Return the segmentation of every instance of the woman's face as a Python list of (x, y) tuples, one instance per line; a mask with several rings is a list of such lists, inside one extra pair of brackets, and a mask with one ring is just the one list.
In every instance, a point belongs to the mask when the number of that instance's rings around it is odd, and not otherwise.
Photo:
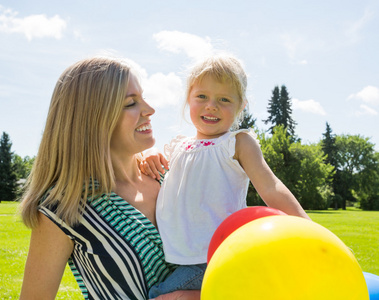
[(142, 95), (143, 91), (135, 75), (130, 72), (126, 96), (124, 103), (123, 110), (111, 138), (111, 149), (112, 153), (118, 153), (122, 155), (126, 154), (133, 155), (153, 146), (155, 142), (150, 121), (150, 116), (156, 111), (145, 102)]

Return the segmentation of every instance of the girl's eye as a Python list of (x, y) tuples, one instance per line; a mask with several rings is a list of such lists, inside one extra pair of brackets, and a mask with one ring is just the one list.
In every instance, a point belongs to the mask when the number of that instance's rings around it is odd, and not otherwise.
[(199, 97), (197, 98), (204, 99), (207, 97), (205, 95), (201, 94), (197, 96)]
[(223, 102), (230, 102), (230, 100), (226, 98), (221, 98), (220, 101)]

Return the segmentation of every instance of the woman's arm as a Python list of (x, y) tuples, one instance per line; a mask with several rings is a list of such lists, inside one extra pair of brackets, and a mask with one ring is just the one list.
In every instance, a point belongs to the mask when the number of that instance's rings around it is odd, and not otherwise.
[(73, 243), (63, 231), (44, 215), (39, 212), (39, 225), (32, 230), (29, 251), (25, 267), (24, 278), (20, 298), (21, 300), (28, 299), (55, 299), (67, 261), (73, 250)]
[(236, 136), (236, 153), (235, 157), (245, 171), (257, 191), (267, 205), (280, 210), (288, 214), (302, 217), (310, 219), (294, 196), (289, 190), (275, 175), (265, 161), (258, 143), (250, 134), (241, 133)]

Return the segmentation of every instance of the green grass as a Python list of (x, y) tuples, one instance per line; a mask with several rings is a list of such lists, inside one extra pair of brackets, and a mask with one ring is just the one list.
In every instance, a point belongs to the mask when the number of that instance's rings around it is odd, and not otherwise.
[(312, 218), (312, 220), (322, 225), (331, 231), (341, 239), (353, 252), (363, 271), (379, 275), (379, 211), (363, 211), (349, 207), (346, 211), (340, 210), (316, 211), (307, 211), (308, 215)]
[[(24, 268), (28, 251), (31, 231), (25, 227), (17, 215), (16, 217), (17, 203), (13, 202), (2, 202), (0, 205), (0, 299), (19, 299), (23, 277)], [(56, 299), (83, 299), (83, 298), (76, 282), (69, 268), (67, 266)]]
[[(355, 209), (349, 209), (345, 211), (340, 210), (336, 211), (332, 210), (324, 211), (309, 211), (308, 213), (312, 220), (322, 225), (327, 228), (339, 237), (348, 247), (352, 249), (363, 271), (379, 275), (379, 212), (372, 212), (362, 211)], [(11, 202), (2, 202), (0, 205), (0, 299), (18, 299), (21, 288), (24, 268), (29, 245), (30, 234), (30, 230), (24, 226), (16, 215), (17, 203)], [(82, 299), (81, 293), (68, 266), (65, 271), (59, 291), (56, 299)]]

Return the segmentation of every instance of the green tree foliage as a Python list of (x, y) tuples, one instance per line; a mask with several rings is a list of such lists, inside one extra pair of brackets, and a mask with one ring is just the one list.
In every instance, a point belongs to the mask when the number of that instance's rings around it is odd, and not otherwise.
[(25, 156), (23, 159), (20, 155), (14, 154), (13, 161), (13, 163), (17, 177), (17, 179), (26, 179), (30, 173), (31, 170), (35, 159), (35, 157), (31, 158), (29, 156)]
[(240, 129), (246, 129), (253, 128), (255, 124), (256, 120), (256, 118), (253, 118), (253, 115), (249, 113), (246, 109), (244, 109), (243, 114), (243, 119), (239, 122), (238, 127)]
[(269, 101), (267, 110), (269, 115), (267, 119), (262, 121), (267, 125), (269, 122), (271, 125), (268, 130), (272, 135), (273, 131), (273, 130), (275, 126), (280, 124), (280, 114), (281, 116), (280, 109), (280, 91), (278, 86), (275, 86), (272, 92), (272, 95), (270, 100)]
[[(337, 167), (337, 156), (336, 135), (332, 131), (331, 126), (326, 122), (326, 130), (323, 134), (323, 138), (320, 142), (322, 149), (326, 155), (325, 158), (325, 162), (333, 166), (336, 171)], [(342, 206), (342, 196), (335, 192), (339, 189), (338, 188), (337, 183), (338, 179), (335, 171), (331, 174), (331, 178), (330, 187), (333, 192), (333, 194), (330, 200), (331, 206), (337, 209)]]
[(12, 201), (16, 199), (17, 187), (17, 178), (12, 161), (14, 155), (11, 149), (12, 144), (9, 137), (7, 133), (3, 132), (0, 141), (0, 201), (3, 200), (8, 201)]
[(375, 204), (379, 195), (378, 193), (379, 161), (378, 154), (375, 150), (373, 144), (369, 142), (369, 138), (365, 138), (359, 135), (340, 135), (336, 137), (337, 155), (337, 169), (335, 179), (335, 193), (341, 196), (342, 200), (342, 208), (346, 209), (346, 200), (355, 201), (359, 201), (367, 209), (378, 209)]
[[(363, 209), (379, 210), (379, 155), (374, 149), (374, 145), (366, 138), (360, 136), (344, 135), (338, 136), (333, 133), (330, 125), (326, 122), (326, 130), (323, 134), (323, 138), (318, 145), (302, 145), (300, 140), (295, 135), (295, 127), (296, 123), (292, 118), (291, 99), (285, 85), (274, 87), (267, 109), (269, 116), (263, 123), (270, 124), (268, 131), (272, 137), (267, 137), (263, 131), (259, 135), (262, 152), (267, 162), (273, 171), (294, 194), (305, 209), (317, 209), (326, 208), (331, 205), (335, 208), (341, 207), (345, 210), (347, 201), (358, 201)], [(250, 184), (247, 199), (248, 205), (263, 205), (262, 200)]]
[(318, 145), (302, 145), (298, 142), (292, 144), (290, 150), (295, 163), (291, 168), (295, 167), (292, 173), (294, 177), (293, 181), (296, 182), (293, 192), (299, 201), (305, 209), (327, 209), (329, 206), (329, 199), (331, 198), (332, 190), (330, 186), (331, 179), (334, 168), (330, 164), (324, 163), (324, 154), (321, 147)]
[(365, 192), (360, 197), (360, 204), (362, 209), (367, 210), (379, 210), (379, 152), (375, 152), (373, 156), (374, 164), (372, 167), (372, 171), (368, 172), (362, 176), (360, 176), (360, 184), (371, 188)]
[[(299, 142), (293, 143), (282, 125), (275, 128), (271, 137), (267, 137), (264, 133), (259, 133), (259, 138), (263, 154), (268, 164), (278, 178), (289, 188), (305, 209), (324, 209), (328, 207), (328, 200), (331, 194), (331, 190), (329, 187), (329, 183), (333, 169), (331, 165), (324, 162), (325, 156), (320, 145), (303, 145)], [(253, 190), (249, 190), (248, 197), (248, 205), (259, 205), (263, 202), (258, 195)], [(284, 156), (287, 154), (291, 158), (286, 163)]]
[(332, 129), (328, 123), (326, 123), (326, 130), (324, 134), (323, 132), (323, 138), (321, 142), (323, 151), (327, 155), (325, 159), (326, 162), (334, 166), (336, 166), (337, 162), (337, 156), (336, 135), (332, 133)]
[(285, 85), (282, 85), (280, 93), (280, 103), (281, 119), (278, 125), (283, 125), (284, 129), (285, 127), (288, 135), (294, 137), (295, 135), (295, 127), (296, 123), (292, 118), (292, 104), (291, 99), (289, 96), (289, 94)]
[(262, 121), (266, 124), (270, 123), (271, 125), (268, 130), (272, 135), (275, 127), (280, 125), (284, 127), (288, 136), (295, 137), (295, 128), (296, 122), (292, 118), (292, 106), (291, 99), (285, 85), (282, 85), (280, 89), (277, 85), (272, 92), (272, 96), (269, 102), (268, 108), (267, 110), (269, 115), (267, 119)]

